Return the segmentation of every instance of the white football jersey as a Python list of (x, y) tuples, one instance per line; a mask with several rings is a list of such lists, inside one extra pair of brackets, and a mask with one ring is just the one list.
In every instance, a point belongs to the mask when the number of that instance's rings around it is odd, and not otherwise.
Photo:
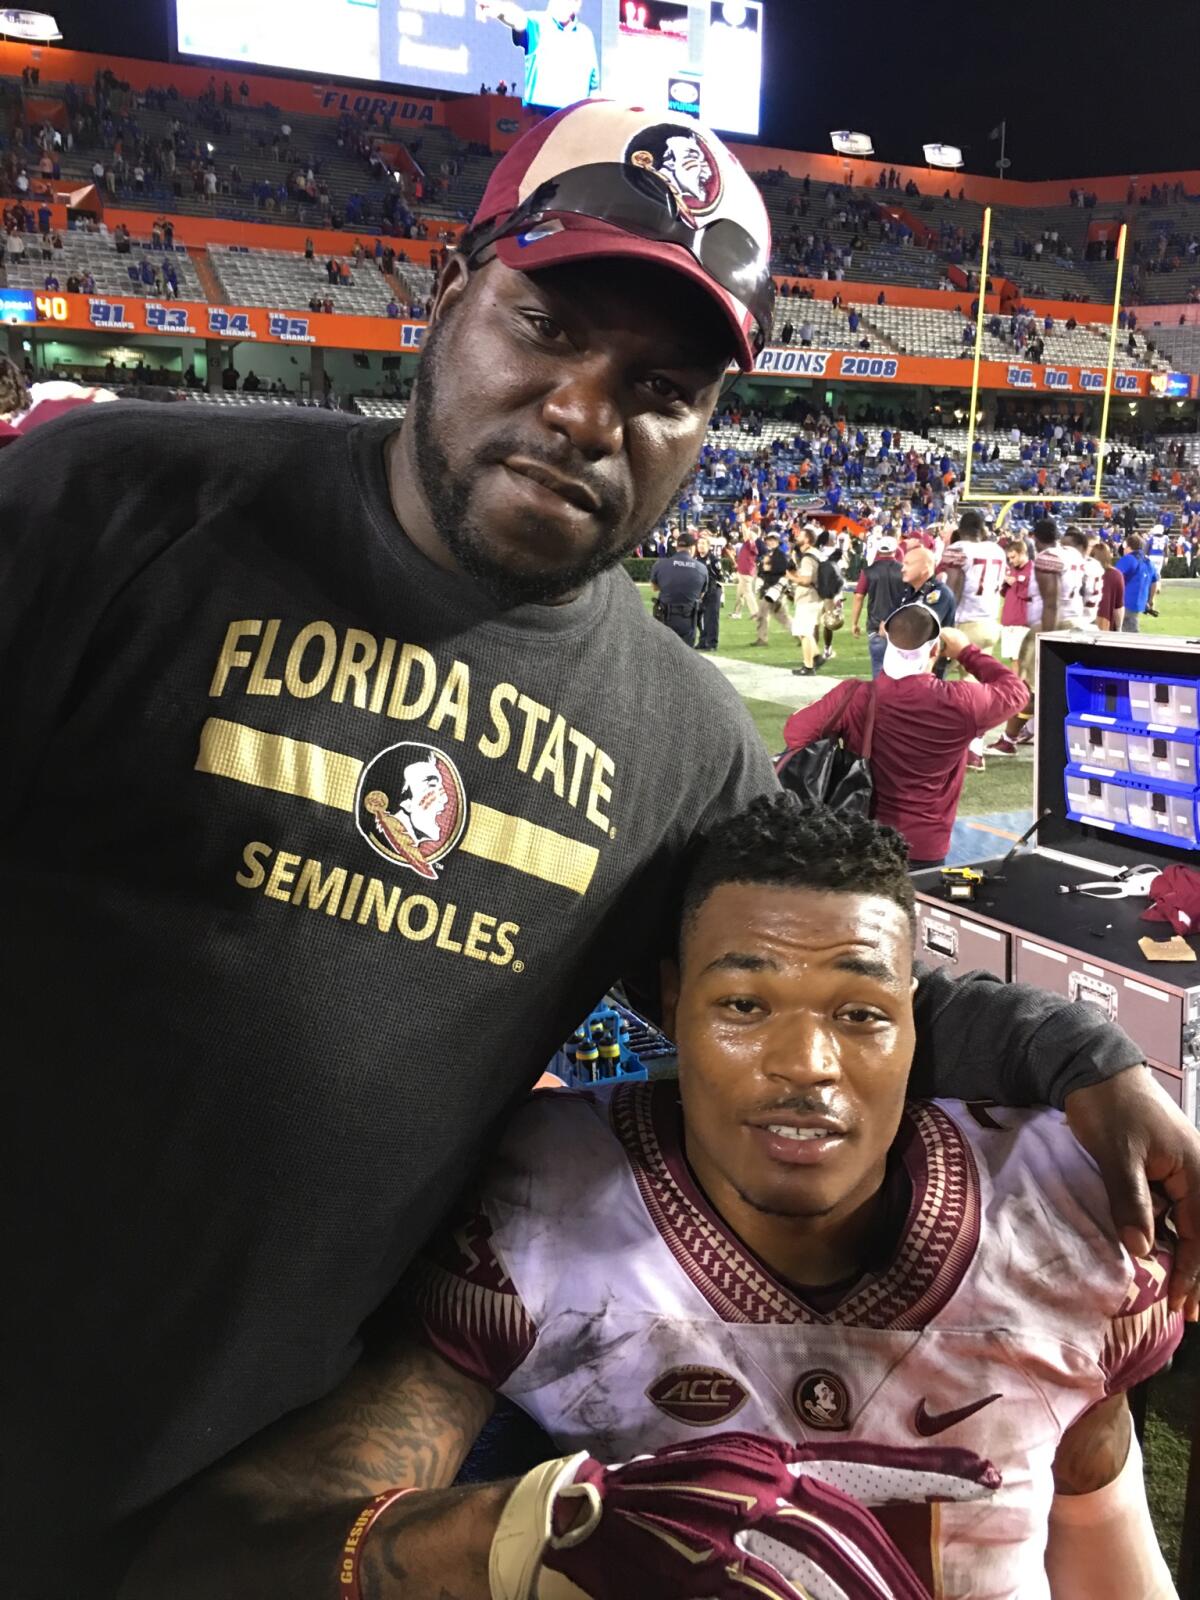
[(1086, 559), (1082, 553), (1072, 545), (1063, 544), (1058, 548), (1063, 564), (1059, 582), (1058, 625), (1062, 626), (1083, 622), (1085, 618), (1085, 603)]
[(1057, 626), (1068, 626), (1073, 622), (1083, 620), (1083, 557), (1079, 551), (1068, 545), (1057, 543), (1035, 553), (1034, 562), (1034, 575), (1030, 584), (1026, 623), (1032, 627), (1041, 626), (1043, 619), (1044, 605), (1037, 579), (1038, 572), (1057, 573), (1058, 580)]
[(999, 544), (991, 540), (960, 540), (948, 544), (941, 555), (941, 566), (947, 570), (960, 570), (963, 575), (962, 595), (956, 608), (955, 623), (973, 621), (994, 621), (999, 617), (1001, 602), (1001, 586), (1007, 570), (1006, 554)]
[(888, 1180), (889, 1240), (874, 1266), (851, 1283), (807, 1292), (774, 1276), (728, 1229), (694, 1181), (684, 1155), (678, 1086), (662, 1081), (582, 1092), (544, 1092), (515, 1115), (474, 1200), (414, 1267), (411, 1286), (426, 1339), (449, 1363), (513, 1400), (566, 1451), (586, 1450), (608, 1462), (732, 1428), (869, 1459), (871, 1445), (909, 1448), (913, 1467), (941, 1479), (1000, 1480), (982, 1499), (886, 1507), (878, 1513), (932, 1592), (947, 1600), (1049, 1600), (1044, 1555), (1055, 1452), (1064, 1430), (1103, 1397), (1125, 1389), (1163, 1365), (1181, 1336), (1182, 1319), (1166, 1309), (1167, 1255), (1134, 1262), (1117, 1241), (1103, 1185), (1058, 1113), (975, 1109), (956, 1102), (913, 1102), (905, 1112)]

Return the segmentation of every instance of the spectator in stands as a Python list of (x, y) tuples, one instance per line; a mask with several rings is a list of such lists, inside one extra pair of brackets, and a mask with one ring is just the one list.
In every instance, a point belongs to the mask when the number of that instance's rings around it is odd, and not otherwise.
[(238, 374), (236, 368), (231, 360), (221, 375), (223, 391), (232, 392), (237, 391), (238, 383)]
[(865, 598), (867, 604), (868, 647), (873, 678), (881, 672), (885, 643), (881, 631), (884, 621), (900, 606), (904, 585), (896, 538), (889, 533), (878, 538), (874, 560), (859, 573), (852, 605), (852, 633), (856, 636), (861, 634), (860, 620)]
[[(968, 746), (972, 740), (1024, 705), (1029, 691), (1012, 670), (971, 644), (959, 630), (944, 628), (926, 605), (909, 603), (894, 612), (885, 623), (881, 674), (868, 690), (856, 679), (846, 679), (813, 705), (795, 712), (784, 725), (787, 749), (804, 748), (821, 738), (840, 735), (855, 754), (862, 754), (873, 703), (870, 762), (874, 781), (873, 816), (902, 834), (908, 844), (912, 870), (941, 865), (946, 856), (965, 773)], [(976, 681), (943, 682), (933, 675), (940, 653), (965, 669)]]
[(1105, 540), (1097, 536), (1091, 541), (1090, 556), (1099, 563), (1103, 573), (1099, 603), (1096, 613), (1096, 623), (1099, 631), (1122, 631), (1125, 601), (1125, 577), (1116, 567), (1112, 550)]
[(396, 319), (400, 317), (401, 311), (399, 306), (394, 297), (388, 300), (385, 312), (386, 316), (392, 319)]
[(61, 286), (58, 278), (52, 273), (48, 273), (44, 280), (44, 288), (48, 291), (57, 292)]
[(334, 314), (336, 309), (334, 300), (331, 297), (327, 296), (322, 299), (321, 308), (323, 313), (329, 315)]
[(308, 305), (309, 312), (320, 313), (323, 309), (323, 301), (321, 297), (314, 293), (310, 298)]
[(806, 319), (800, 324), (799, 331), (799, 342), (802, 347), (811, 347), (813, 336), (813, 327), (811, 322)]
[(249, 393), (257, 392), (260, 387), (260, 381), (252, 369), (249, 369), (242, 383), (242, 392)]
[(1136, 533), (1127, 534), (1123, 544), (1123, 554), (1115, 564), (1115, 569), (1122, 577), (1125, 587), (1125, 607), (1121, 631), (1128, 633), (1140, 633), (1140, 619), (1145, 613), (1156, 617), (1155, 602), (1157, 596), (1158, 580), (1155, 568), (1144, 553), (1142, 536)]
[(304, 244), (304, 260), (312, 262), (315, 256), (315, 250), (314, 243), (311, 236), (306, 236)]

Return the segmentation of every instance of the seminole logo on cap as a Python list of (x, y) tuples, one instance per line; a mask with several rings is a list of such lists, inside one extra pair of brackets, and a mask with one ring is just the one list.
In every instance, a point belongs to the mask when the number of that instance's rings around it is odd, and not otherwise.
[(653, 172), (667, 184), (675, 194), (684, 217), (692, 221), (714, 210), (722, 199), (723, 183), (719, 162), (707, 143), (694, 128), (682, 123), (659, 123), (638, 131), (626, 148), (626, 160), (634, 165)]

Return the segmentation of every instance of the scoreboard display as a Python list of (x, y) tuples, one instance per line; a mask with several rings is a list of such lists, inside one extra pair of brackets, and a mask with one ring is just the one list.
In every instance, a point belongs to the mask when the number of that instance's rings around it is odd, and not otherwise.
[(759, 130), (765, 0), (533, 0), (526, 6), (511, 0), (296, 0), (284, 7), (275, 0), (172, 0), (177, 55), (341, 76), (382, 84), (474, 94), (484, 84), (495, 90), (501, 82), (529, 105), (549, 111), (593, 95), (697, 117), (718, 131), (755, 136)]
[(64, 295), (26, 289), (0, 288), (0, 323), (13, 325), (44, 321), (55, 322), (66, 322), (70, 315), (68, 302)]

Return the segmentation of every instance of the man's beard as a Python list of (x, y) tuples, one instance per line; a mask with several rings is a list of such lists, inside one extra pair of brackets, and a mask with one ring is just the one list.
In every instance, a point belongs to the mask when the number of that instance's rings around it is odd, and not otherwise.
[[(439, 383), (446, 354), (443, 347), (447, 324), (441, 321), (430, 328), (422, 350), (420, 371), (408, 420), (413, 429), (417, 475), (436, 533), (464, 572), (476, 581), (502, 609), (524, 604), (551, 604), (559, 602), (618, 563), (646, 534), (618, 534), (624, 508), (590, 475), (588, 481), (601, 500), (602, 531), (594, 548), (574, 563), (547, 571), (514, 569), (496, 558), (488, 532), (471, 519), (468, 509), (475, 480), (483, 469), (517, 455), (569, 473), (563, 462), (514, 432), (501, 433), (490, 440), (464, 472), (455, 477), (439, 439)], [(538, 532), (538, 519), (530, 518), (530, 533)]]

